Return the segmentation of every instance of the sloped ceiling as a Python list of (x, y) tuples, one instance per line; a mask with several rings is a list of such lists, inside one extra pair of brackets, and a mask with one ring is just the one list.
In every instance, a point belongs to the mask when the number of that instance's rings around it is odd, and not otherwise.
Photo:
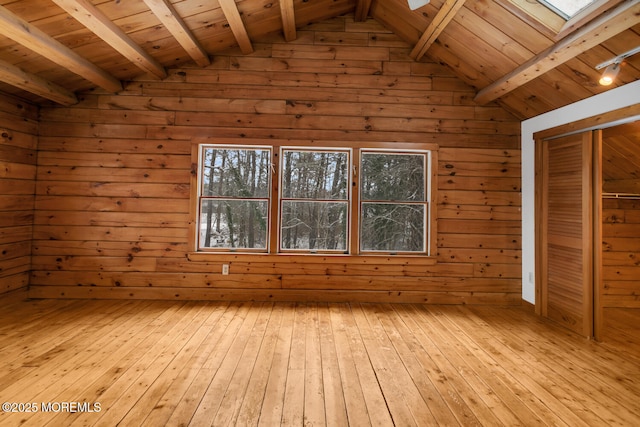
[(162, 79), (170, 67), (191, 62), (205, 68), (216, 53), (236, 48), (243, 55), (251, 55), (255, 44), (276, 36), (295, 43), (297, 30), (311, 23), (346, 14), (353, 14), (356, 20), (375, 19), (413, 47), (411, 54), (416, 61), (436, 61), (450, 68), (462, 80), (477, 90), (476, 101), (480, 104), (496, 102), (523, 120), (640, 78), (640, 54), (627, 58), (615, 84), (606, 88), (597, 84), (601, 72), (594, 66), (640, 45), (640, 1), (611, 0), (572, 32), (558, 39), (556, 32), (543, 25), (518, 5), (523, 0), (435, 0), (413, 12), (403, 0), (34, 0), (0, 0), (0, 91), (42, 104), (52, 101), (72, 105), (77, 92), (97, 87), (116, 93), (124, 81), (146, 72)]
[(620, 125), (603, 130), (602, 165), (603, 191), (609, 193), (636, 194), (640, 194), (640, 121)]

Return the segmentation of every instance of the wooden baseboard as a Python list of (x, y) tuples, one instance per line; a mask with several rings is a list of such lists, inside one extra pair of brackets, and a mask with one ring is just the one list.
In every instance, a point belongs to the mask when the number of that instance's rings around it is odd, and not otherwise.
[(288, 289), (245, 289), (165, 287), (161, 288), (145, 287), (32, 286), (31, 286), (28, 293), (30, 298), (106, 299), (188, 300), (227, 301), (267, 301), (290, 302), (351, 302), (457, 304), (509, 306), (519, 305), (521, 297), (518, 293), (449, 292), (433, 291), (386, 291), (340, 290)]

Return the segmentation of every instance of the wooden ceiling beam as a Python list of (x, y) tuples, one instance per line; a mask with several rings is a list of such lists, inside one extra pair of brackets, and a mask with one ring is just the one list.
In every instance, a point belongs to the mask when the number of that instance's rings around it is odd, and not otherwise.
[(372, 0), (357, 0), (356, 8), (354, 15), (354, 20), (357, 22), (362, 22), (366, 21), (370, 11)]
[(285, 40), (288, 42), (295, 40), (297, 38), (295, 18), (295, 12), (294, 7), (293, 0), (280, 0), (280, 7), (281, 17), (283, 25), (283, 32)]
[(245, 54), (253, 53), (253, 48), (245, 26), (242, 20), (238, 9), (235, 0), (218, 0), (224, 15), (228, 22), (242, 53)]
[(580, 54), (604, 42), (614, 36), (640, 23), (640, 2), (633, 1), (624, 3), (584, 26), (521, 65), (509, 73), (478, 92), (474, 100), (481, 105), (493, 101), (566, 62), (574, 58)]
[(110, 92), (117, 92), (123, 89), (120, 81), (73, 51), (34, 26), (11, 13), (8, 9), (0, 5), (0, 33), (29, 49), (104, 89)]
[(78, 101), (76, 96), (71, 92), (53, 83), (38, 76), (28, 73), (17, 67), (5, 61), (0, 60), (0, 81), (45, 98), (66, 106), (76, 104)]
[(161, 78), (165, 78), (167, 74), (164, 68), (125, 33), (88, 0), (51, 0), (94, 33), (118, 52), (142, 70), (155, 76)]
[(204, 67), (210, 64), (210, 60), (208, 55), (204, 49), (190, 31), (182, 19), (176, 12), (171, 3), (167, 0), (143, 0), (154, 14), (178, 42), (194, 61), (199, 66)]
[(409, 55), (414, 59), (417, 60), (421, 59), (457, 13), (459, 9), (463, 7), (465, 0), (446, 0), (445, 2), (427, 28)]

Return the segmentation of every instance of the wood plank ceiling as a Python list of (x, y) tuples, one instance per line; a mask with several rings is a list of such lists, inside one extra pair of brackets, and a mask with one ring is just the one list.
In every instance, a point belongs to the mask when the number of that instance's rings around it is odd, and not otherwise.
[(636, 121), (606, 129), (603, 136), (603, 145), (602, 149), (603, 155), (602, 175), (603, 181), (603, 192), (608, 193), (625, 194), (640, 194), (640, 121)]
[(52, 101), (68, 105), (76, 102), (76, 93), (98, 87), (117, 94), (123, 82), (145, 73), (161, 79), (167, 76), (167, 68), (190, 62), (206, 68), (217, 53), (236, 49), (239, 55), (251, 55), (256, 44), (278, 37), (295, 43), (298, 31), (308, 24), (344, 14), (353, 14), (356, 20), (376, 19), (413, 47), (410, 54), (416, 61), (436, 61), (450, 68), (465, 82), (477, 90), (476, 102), (483, 104), (495, 101), (523, 120), (640, 78), (640, 54), (627, 58), (615, 83), (607, 88), (597, 85), (601, 73), (595, 66), (640, 45), (640, 0), (601, 0), (591, 15), (561, 31), (563, 21), (540, 6), (524, 0), (435, 0), (413, 12), (403, 0), (173, 0), (0, 0), (0, 91), (42, 104)]

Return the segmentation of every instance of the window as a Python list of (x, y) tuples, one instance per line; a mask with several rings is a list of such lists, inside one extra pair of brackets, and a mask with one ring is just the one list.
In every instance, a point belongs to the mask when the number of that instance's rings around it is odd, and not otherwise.
[[(538, 1), (522, 0), (510, 0), (508, 4), (525, 13), (524, 17), (528, 16), (550, 30), (554, 35), (556, 40), (560, 40), (575, 31), (613, 7), (622, 2), (624, 0), (542, 0)], [(533, 26), (533, 21), (529, 21)]]
[(197, 252), (241, 252), (273, 254), (322, 254), (377, 255), (382, 254), (429, 255), (434, 243), (435, 214), (431, 202), (434, 190), (434, 151), (437, 147), (432, 144), (343, 144), (347, 147), (315, 147), (303, 144), (294, 146), (256, 145), (194, 144), (194, 156), (197, 166), (193, 173), (194, 239), (193, 250)]
[(564, 18), (568, 19), (572, 17), (596, 0), (540, 0), (540, 2)]
[(251, 148), (238, 148), (219, 146), (203, 146), (202, 151), (200, 179), (199, 218), (199, 249), (214, 248), (256, 250), (267, 251), (268, 215), (270, 189), (271, 149), (263, 147)]
[(282, 149), (281, 183), (282, 193), (280, 199), (281, 206), (280, 247), (281, 251), (292, 250), (325, 251), (346, 251), (348, 246), (349, 190), (350, 151), (326, 150), (321, 151), (294, 149)]
[(422, 253), (426, 251), (427, 219), (428, 210), (427, 187), (427, 161), (428, 153), (397, 153), (369, 151), (362, 151), (361, 157), (360, 212), (361, 229), (360, 247), (361, 251), (409, 252)]

